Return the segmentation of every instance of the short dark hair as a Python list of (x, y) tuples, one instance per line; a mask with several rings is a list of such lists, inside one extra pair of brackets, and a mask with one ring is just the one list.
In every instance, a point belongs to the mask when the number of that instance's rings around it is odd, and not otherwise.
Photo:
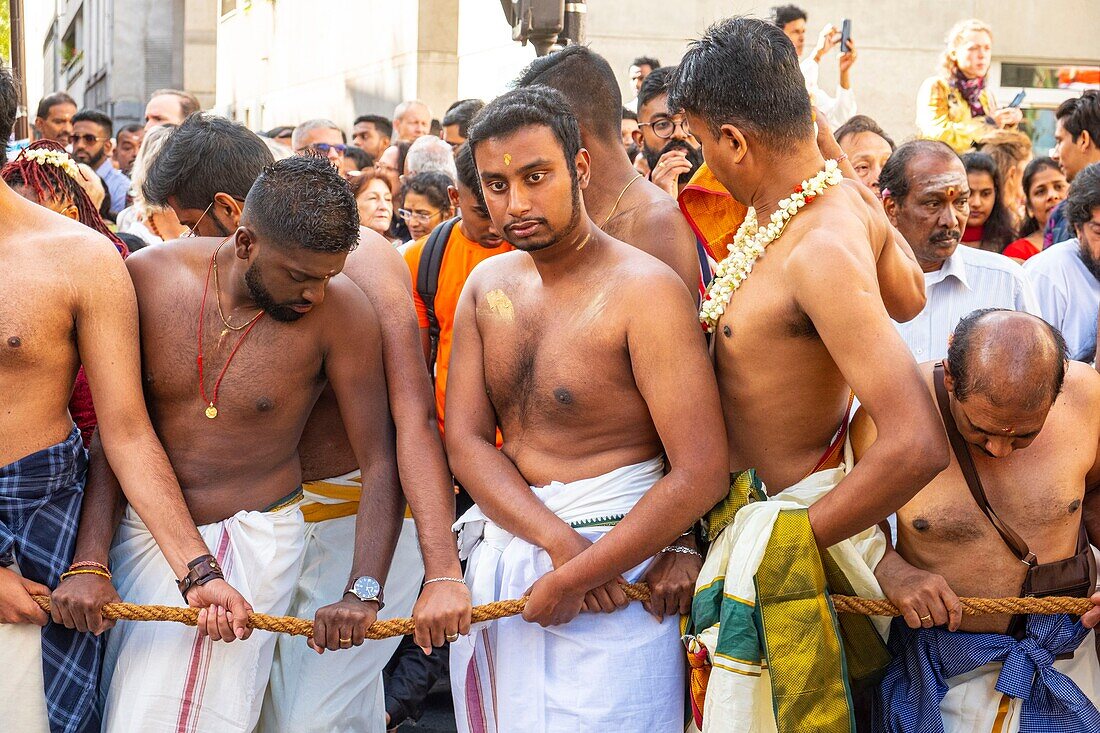
[(638, 117), (637, 113), (629, 108), (623, 107), (622, 110), (622, 120), (632, 120), (637, 121)]
[(946, 159), (959, 159), (958, 154), (949, 146), (938, 140), (917, 139), (906, 142), (895, 150), (884, 165), (879, 177), (879, 187), (883, 198), (888, 196), (901, 203), (908, 195), (910, 184), (908, 173), (908, 167), (911, 160), (921, 155), (933, 155)]
[(180, 100), (181, 114), (184, 120), (192, 114), (201, 110), (201, 103), (195, 95), (187, 91), (165, 88), (154, 91), (150, 96), (150, 100), (155, 97), (166, 95), (171, 95), (176, 97)]
[(621, 140), (621, 123), (622, 95), (610, 64), (601, 56), (584, 45), (571, 45), (548, 55), (537, 58), (523, 71), (515, 83), (516, 88), (544, 85), (560, 92), (581, 126), (594, 137), (606, 140)]
[(13, 130), (18, 106), (18, 93), (14, 79), (10, 71), (0, 62), (0, 165), (7, 163), (7, 144)]
[(480, 99), (472, 98), (458, 101), (451, 105), (446, 112), (442, 120), (442, 126), (458, 125), (460, 137), (466, 138), (470, 124), (477, 114), (486, 104)]
[(653, 57), (643, 56), (639, 56), (634, 59), (631, 65), (636, 67), (649, 66), (651, 71), (661, 67), (660, 61)]
[(643, 106), (662, 94), (668, 93), (676, 71), (676, 66), (667, 66), (654, 69), (643, 81), (638, 93), (637, 108), (640, 112)]
[(287, 126), (277, 126), (267, 131), (262, 133), (263, 136), (268, 138), (274, 140), (281, 136), (285, 135), (289, 133), (293, 134), (294, 126)]
[[(988, 342), (988, 336), (984, 337), (981, 321), (987, 316), (994, 313), (1017, 313), (1008, 309), (994, 308), (977, 309), (963, 317), (956, 326), (948, 349), (947, 360), (951, 374), (955, 379), (954, 395), (960, 402), (975, 394), (986, 394), (1003, 375), (999, 370), (989, 370), (987, 374), (975, 375), (971, 370), (974, 351), (980, 351)], [(1064, 381), (1068, 355), (1065, 339), (1059, 330), (1041, 318), (1031, 316), (1045, 327), (1057, 358), (1052, 359), (1050, 376), (1046, 384), (1039, 382), (1035, 384), (1036, 392), (1028, 402), (1032, 405), (1038, 405), (1041, 398), (1048, 396), (1052, 403), (1061, 391)], [(1033, 342), (1019, 345), (1020, 349), (1027, 351), (1019, 356), (1033, 364), (1049, 357), (1049, 352)], [(1042, 392), (1039, 387), (1047, 387)]]
[(799, 20), (807, 20), (808, 18), (806, 11), (794, 4), (785, 4), (787, 5), (774, 6), (771, 10), (771, 18), (773, 23), (781, 29), (790, 23)]
[(46, 96), (41, 99), (37, 108), (36, 116), (40, 118), (47, 118), (52, 107), (62, 104), (67, 104), (77, 108), (75, 100), (67, 93), (59, 91)]
[(1091, 220), (1093, 210), (1100, 206), (1100, 163), (1093, 163), (1082, 169), (1075, 177), (1070, 187), (1065, 206), (1065, 213), (1067, 220), (1071, 227), (1075, 227), (1083, 225)]
[(311, 155), (296, 155), (276, 162), (264, 168), (248, 193), (241, 217), (242, 223), (252, 227), (258, 234), (270, 238), (278, 246), (296, 245), (311, 250), (326, 252), (350, 252), (357, 246), (359, 238), (359, 216), (356, 202), (348, 183), (327, 159)]
[(113, 121), (109, 116), (102, 112), (95, 110), (82, 110), (72, 117), (72, 123), (87, 121), (99, 125), (109, 136), (113, 136)]
[[(1050, 157), (1039, 157), (1030, 161), (1026, 167), (1022, 177), (1022, 187), (1026, 202), (1030, 199), (1030, 191), (1031, 185), (1036, 175), (1045, 170), (1061, 171), (1059, 164)], [(1034, 214), (1029, 211), (1026, 217), (1020, 226), (1018, 234), (1019, 238), (1025, 238), (1038, 231), (1040, 227), (1039, 223)]]
[(669, 109), (683, 109), (704, 119), (714, 137), (720, 136), (721, 124), (734, 124), (760, 137), (767, 147), (775, 147), (801, 140), (811, 140), (815, 134), (809, 97), (793, 45), (776, 25), (754, 18), (734, 17), (713, 24), (702, 38), (691, 43), (676, 70), (669, 93)]
[[(471, 127), (467, 141), (472, 153), (476, 153), (476, 146), (485, 140), (508, 136), (525, 127), (536, 125), (548, 127), (560, 143), (571, 177), (577, 178), (576, 157), (582, 146), (579, 124), (565, 97), (558, 91), (547, 86), (533, 85), (515, 89), (497, 97), (481, 111)], [(617, 130), (617, 139), (621, 140), (621, 132)]]
[(120, 135), (124, 133), (131, 134), (143, 132), (144, 128), (143, 125), (136, 123), (130, 123), (123, 126), (117, 130), (116, 134)]
[(369, 114), (357, 117), (353, 122), (353, 126), (362, 123), (368, 123), (373, 125), (375, 129), (380, 134), (386, 137), (392, 138), (393, 130), (392, 121), (382, 115)]
[(896, 150), (895, 142), (878, 124), (872, 117), (860, 114), (850, 118), (834, 131), (834, 139), (840, 144), (845, 137), (865, 133), (872, 133), (879, 136), (887, 142), (892, 152)]
[(424, 196), (433, 205), (442, 210), (450, 210), (451, 206), (448, 189), (453, 183), (452, 179), (446, 174), (436, 171), (427, 171), (410, 176), (404, 181), (401, 195), (403, 207), (405, 198), (409, 192), (413, 192)]
[(258, 176), (274, 161), (271, 151), (260, 137), (240, 124), (210, 113), (198, 113), (190, 116), (170, 135), (145, 175), (142, 193), (147, 202), (167, 207), (169, 197), (174, 195), (182, 208), (205, 209), (219, 192), (228, 194), (238, 200), (245, 200)]
[(486, 206), (476, 165), (471, 148), (467, 143), (463, 143), (456, 151), (455, 160), (457, 175), (457, 183), (472, 191), (481, 207)]
[(372, 167), (374, 163), (374, 158), (364, 150), (356, 146), (347, 146), (345, 152), (345, 157), (351, 159), (354, 163), (357, 170), (362, 170), (368, 167)]
[(1100, 146), (1100, 90), (1091, 89), (1083, 92), (1080, 97), (1068, 99), (1061, 103), (1055, 112), (1056, 118), (1061, 121), (1064, 128), (1072, 137), (1075, 142), (1082, 132), (1087, 130), (1094, 146)]
[(1003, 184), (999, 168), (992, 156), (983, 152), (968, 152), (961, 157), (966, 173), (984, 173), (990, 176), (994, 189), (994, 202), (988, 218), (982, 227), (982, 235), (981, 248), (1000, 253), (1016, 238), (1011, 214), (1004, 203)]

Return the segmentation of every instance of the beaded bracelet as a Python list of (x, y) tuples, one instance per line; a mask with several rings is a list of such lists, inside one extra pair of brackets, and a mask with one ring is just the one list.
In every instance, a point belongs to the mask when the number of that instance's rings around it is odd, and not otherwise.
[(659, 552), (662, 553), (672, 553), (693, 555), (702, 559), (702, 554), (694, 549), (686, 547), (673, 545), (666, 547)]
[(438, 577), (423, 581), (423, 585), (425, 586), (432, 583), (443, 582), (453, 582), (461, 584), (466, 586), (466, 582), (463, 578), (453, 577)]
[(80, 568), (82, 569), (71, 570), (64, 573), (60, 576), (60, 580), (63, 580), (69, 577), (82, 574), (92, 574), (100, 576), (110, 580), (112, 579), (112, 575), (108, 572), (106, 572), (97, 568)]

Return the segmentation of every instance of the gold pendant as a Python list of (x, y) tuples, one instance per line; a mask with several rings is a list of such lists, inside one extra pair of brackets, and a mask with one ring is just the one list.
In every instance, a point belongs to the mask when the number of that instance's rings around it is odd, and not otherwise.
[(217, 408), (211, 403), (205, 410), (205, 414), (207, 418), (212, 419), (216, 418), (218, 414)]

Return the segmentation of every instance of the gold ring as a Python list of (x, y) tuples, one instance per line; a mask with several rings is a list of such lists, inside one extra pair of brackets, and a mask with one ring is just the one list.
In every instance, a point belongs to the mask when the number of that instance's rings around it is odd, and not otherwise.
[(927, 616), (923, 616), (919, 617), (919, 620), (923, 622), (926, 621), (931, 621), (933, 616), (929, 615), (925, 615)]
[(347, 643), (351, 643), (353, 639), (349, 638), (340, 638), (338, 642), (342, 644)]
[(455, 634), (450, 634), (445, 636), (446, 642), (451, 643), (456, 642), (459, 638), (460, 635), (457, 633), (453, 633)]

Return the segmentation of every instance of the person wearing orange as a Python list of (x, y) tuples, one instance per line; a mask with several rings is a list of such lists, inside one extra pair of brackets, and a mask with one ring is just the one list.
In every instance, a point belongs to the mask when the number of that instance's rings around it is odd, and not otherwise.
[(436, 343), (432, 343), (429, 307), (424, 296), (424, 288), (418, 286), (422, 257), (432, 235), (416, 240), (403, 254), (409, 267), (414, 288), (413, 293), (428, 367), (434, 377), (437, 415), (440, 431), (444, 430), (444, 410), (447, 376), (452, 342), (455, 311), (462, 288), (471, 271), (483, 260), (513, 249), (495, 229), (486, 208), (472, 154), (464, 144), (456, 153), (457, 183), (448, 190), (452, 205), (461, 211), (460, 218), (441, 224), (437, 229), (441, 234), (450, 224), (450, 232), (445, 241), (435, 245), (444, 247), (437, 275), (430, 283), (435, 293), (432, 306), (439, 330)]

